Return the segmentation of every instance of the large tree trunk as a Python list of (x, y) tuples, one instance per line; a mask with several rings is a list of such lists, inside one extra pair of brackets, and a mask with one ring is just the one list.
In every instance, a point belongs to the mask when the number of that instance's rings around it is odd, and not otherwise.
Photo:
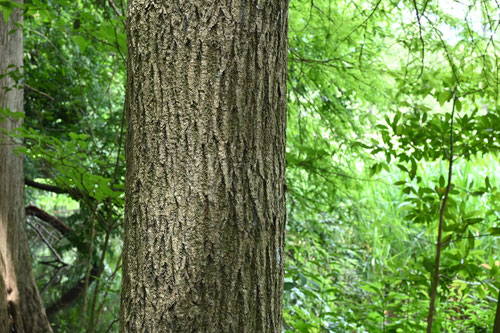
[[(14, 150), (18, 144), (15, 140), (4, 134), (5, 130), (10, 132), (21, 125), (21, 121), (8, 118), (0, 119), (0, 332), (21, 332), (34, 333), (51, 331), (33, 276), (26, 232), (26, 226), (24, 208), (24, 181), (22, 156), (14, 154)], [(22, 12), (16, 9), (6, 24), (0, 11), (0, 75), (15, 70), (21, 71), (23, 60), (23, 39), (22, 30), (13, 24), (22, 21)], [(14, 112), (23, 111), (23, 90), (17, 88), (15, 80), (9, 75), (0, 78), (0, 108)]]
[(123, 286), (120, 332), (281, 332), (282, 291), (284, 262), (285, 192), (286, 72), (288, 0), (171, 1), (130, 0), (128, 4), (127, 165)]

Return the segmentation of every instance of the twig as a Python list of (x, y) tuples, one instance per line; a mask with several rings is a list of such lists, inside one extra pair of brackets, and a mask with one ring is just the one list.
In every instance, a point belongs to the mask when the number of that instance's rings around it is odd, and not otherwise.
[(52, 101), (56, 100), (51, 96), (31, 86), (25, 83), (23, 83), (23, 85), (24, 87), (29, 89), (49, 99)]
[[(120, 16), (124, 16), (120, 14), (117, 7), (116, 8), (116, 4), (112, 1), (114, 0), (108, 0), (108, 2), (114, 11), (116, 15), (120, 17)], [(123, 19), (121, 20), (125, 29), (126, 29), (126, 23), (125, 19)]]
[(63, 266), (68, 266), (62, 259), (57, 252), (50, 243), (43, 235), (38, 228), (29, 222), (27, 222), (28, 225), (35, 230), (35, 231), (42, 240), (45, 243), (56, 259), (56, 261), (62, 265)]
[(44, 286), (40, 291), (40, 295), (44, 294), (47, 289), (52, 285), (61, 271), (64, 267), (65, 266), (61, 266), (56, 269), (56, 271), (52, 277)]
[(378, 8), (382, 1), (380, 0), (375, 4), (375, 5), (373, 9), (361, 24), (360, 24), (349, 33), (341, 42), (343, 42), (347, 40), (355, 31), (361, 27), (370, 20), (370, 19), (374, 14)]
[(117, 319), (114, 319), (110, 324), (105, 332), (106, 333), (110, 332), (114, 324), (118, 322), (119, 321), (118, 317)]
[(418, 24), (419, 28), (419, 38), (421, 42), (422, 46), (421, 53), (421, 67), (419, 75), (416, 80), (417, 81), (422, 77), (424, 69), (425, 49), (425, 45), (422, 34), (421, 16), (420, 14), (417, 7), (416, 0), (413, 0), (413, 3), (416, 14)]

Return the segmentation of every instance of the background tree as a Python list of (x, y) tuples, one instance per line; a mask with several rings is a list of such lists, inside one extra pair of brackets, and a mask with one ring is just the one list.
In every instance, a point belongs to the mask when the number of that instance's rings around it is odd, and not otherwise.
[(10, 135), (22, 125), (23, 109), (23, 91), (19, 81), (22, 76), (23, 54), (23, 35), (20, 26), (22, 22), (22, 12), (19, 8), (22, 2), (12, 3), (11, 13), (1, 12), (0, 25), (0, 332), (32, 332), (37, 333), (52, 331), (46, 316), (33, 275), (26, 231), (24, 208), (24, 187), (23, 156), (14, 152), (20, 144), (18, 139)]
[(149, 331), (276, 332), (281, 331), (281, 314), (284, 259), (285, 185), (286, 73), (288, 2), (279, 0), (218, 2), (200, 6), (197, 1), (155, 3), (139, 0), (128, 3), (127, 168), (123, 289), (122, 293), (121, 332)]

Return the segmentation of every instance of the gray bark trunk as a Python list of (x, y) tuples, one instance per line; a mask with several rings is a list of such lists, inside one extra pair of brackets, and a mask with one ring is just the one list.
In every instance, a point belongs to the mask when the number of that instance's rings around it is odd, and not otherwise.
[[(14, 154), (13, 151), (19, 143), (5, 134), (5, 130), (10, 132), (21, 125), (23, 121), (7, 118), (0, 121), (0, 332), (34, 333), (51, 331), (33, 276), (26, 232), (26, 226), (24, 210), (24, 180), (22, 156)], [(6, 24), (0, 11), (0, 75), (16, 69), (20, 70), (23, 63), (23, 39), (22, 30), (14, 26), (14, 22), (22, 22), (22, 12), (16, 9)], [(15, 80), (8, 75), (0, 79), (0, 108), (16, 112), (23, 111), (23, 89), (17, 89)], [(8, 68), (9, 64), (15, 67)]]
[(282, 291), (284, 263), (286, 80), (288, 0), (170, 1), (130, 0), (128, 4), (127, 161), (126, 200), (122, 302), (120, 332), (281, 332)]

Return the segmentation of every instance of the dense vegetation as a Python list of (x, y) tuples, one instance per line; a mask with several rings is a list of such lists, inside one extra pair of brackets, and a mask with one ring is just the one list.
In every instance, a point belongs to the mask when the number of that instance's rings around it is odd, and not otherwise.
[[(499, 45), (500, 6), (491, 0), (445, 1), (388, 0), (362, 1), (291, 0), (289, 32), (287, 154), (287, 230), (284, 311), (284, 329), (288, 332), (423, 332), (426, 328), (431, 302), (435, 302), (433, 332), (491, 332), (498, 305), (500, 282), (500, 174)], [(51, 321), (58, 332), (117, 332), (121, 277), (121, 242), (124, 201), (124, 117), (126, 48), (124, 2), (109, 0), (31, 0), (24, 4), (25, 63), (24, 74), (12, 69), (10, 75), (18, 75), (25, 89), (25, 128), (16, 134), (24, 139), (27, 220), (35, 275)], [(5, 20), (15, 3), (0, 1)]]

